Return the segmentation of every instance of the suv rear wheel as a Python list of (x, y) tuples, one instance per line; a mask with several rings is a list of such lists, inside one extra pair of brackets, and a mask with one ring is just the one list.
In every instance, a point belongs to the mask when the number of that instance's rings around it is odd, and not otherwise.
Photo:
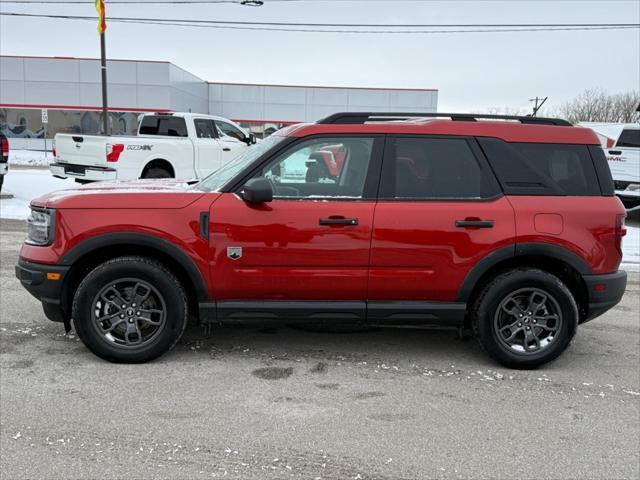
[(536, 269), (518, 269), (501, 274), (484, 287), (473, 307), (472, 316), (475, 331), (483, 347), (490, 356), (507, 367), (516, 368), (534, 368), (557, 358), (568, 346), (575, 334), (578, 321), (578, 310), (574, 297), (564, 283), (552, 274)]
[(185, 291), (175, 276), (160, 263), (141, 257), (119, 257), (101, 264), (88, 274), (80, 284), (74, 298), (72, 312), (76, 332), (85, 345), (98, 356), (112, 362), (137, 363), (153, 360), (173, 348), (181, 336), (187, 324), (187, 303)]

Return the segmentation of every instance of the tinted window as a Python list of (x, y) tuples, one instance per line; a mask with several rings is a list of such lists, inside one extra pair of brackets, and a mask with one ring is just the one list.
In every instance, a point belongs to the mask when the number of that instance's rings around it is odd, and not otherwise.
[(206, 138), (211, 139), (216, 138), (216, 135), (213, 122), (212, 120), (202, 119), (195, 119), (194, 122), (197, 138)]
[(617, 147), (623, 147), (640, 148), (640, 129), (625, 129), (621, 134), (616, 144)]
[(185, 119), (181, 117), (163, 116), (145, 116), (142, 121), (139, 132), (143, 135), (155, 135), (181, 137), (187, 137), (187, 132)]
[(480, 138), (478, 140), (486, 154), (505, 192), (512, 195), (601, 195), (600, 188), (594, 165), (587, 146), (583, 145), (520, 143), (508, 143), (498, 139)]
[(341, 137), (333, 139), (322, 138), (305, 141), (294, 146), (265, 167), (258, 175), (268, 178), (273, 184), (275, 197), (288, 198), (336, 197), (347, 198), (362, 198), (372, 152), (374, 140), (369, 138), (349, 138)]
[(399, 137), (388, 140), (381, 192), (381, 197), (428, 199), (478, 199), (493, 196), (500, 192), (492, 174), (487, 167), (482, 168), (466, 139), (459, 138)]
[(216, 121), (215, 123), (222, 134), (235, 138), (241, 141), (243, 141), (245, 137), (244, 133), (236, 127), (228, 123), (220, 121)]

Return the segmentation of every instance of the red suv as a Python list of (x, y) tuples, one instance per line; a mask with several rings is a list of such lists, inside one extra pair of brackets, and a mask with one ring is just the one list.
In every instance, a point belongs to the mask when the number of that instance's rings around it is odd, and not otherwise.
[(194, 186), (172, 181), (139, 181), (115, 184), (99, 184), (49, 194), (32, 202), (26, 240), (15, 272), (27, 290), (42, 302), (46, 316), (69, 326), (72, 318), (80, 339), (98, 356), (116, 362), (145, 362), (159, 356), (177, 344), (190, 316), (205, 325), (274, 320), (379, 325), (430, 324), (471, 328), (491, 357), (510, 367), (531, 368), (552, 360), (568, 347), (578, 325), (602, 314), (620, 301), (626, 286), (626, 273), (619, 270), (625, 213), (616, 196), (606, 160), (594, 132), (557, 119), (450, 114), (400, 114), (340, 113), (315, 123), (290, 126), (266, 139)]

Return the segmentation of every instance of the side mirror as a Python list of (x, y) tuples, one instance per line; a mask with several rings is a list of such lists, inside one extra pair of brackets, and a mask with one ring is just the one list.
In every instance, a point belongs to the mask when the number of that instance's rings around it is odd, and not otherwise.
[(271, 202), (273, 199), (273, 191), (271, 183), (269, 180), (263, 177), (257, 177), (247, 181), (240, 193), (243, 200), (249, 203), (255, 204)]
[(251, 133), (249, 133), (248, 136), (245, 136), (244, 140), (247, 145), (250, 146), (256, 143), (256, 138), (255, 134)]

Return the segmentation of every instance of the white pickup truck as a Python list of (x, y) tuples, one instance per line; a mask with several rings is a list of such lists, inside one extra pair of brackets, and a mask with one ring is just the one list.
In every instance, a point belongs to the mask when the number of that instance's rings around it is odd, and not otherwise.
[(615, 185), (615, 192), (630, 213), (640, 211), (640, 124), (601, 123), (584, 122), (580, 125), (593, 129), (599, 137), (602, 147), (607, 158)]
[(230, 120), (215, 116), (186, 113), (153, 113), (141, 115), (137, 136), (108, 136), (73, 134), (56, 134), (53, 148), (54, 162), (50, 164), (51, 173), (57, 178), (72, 178), (81, 183), (96, 181), (125, 180), (144, 178), (172, 178), (188, 180), (203, 178), (237, 156), (256, 141), (255, 137)]

